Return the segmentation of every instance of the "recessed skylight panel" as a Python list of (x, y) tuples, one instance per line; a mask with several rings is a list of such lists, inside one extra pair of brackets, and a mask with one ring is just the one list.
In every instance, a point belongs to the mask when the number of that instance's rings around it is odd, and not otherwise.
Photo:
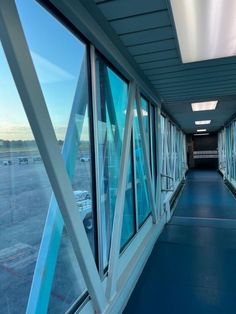
[(210, 101), (206, 102), (202, 102), (194, 103), (191, 104), (193, 112), (194, 111), (200, 111), (215, 110), (217, 105), (217, 101)]
[(232, 56), (236, 56), (236, 1), (234, 0), (170, 0), (180, 49), (183, 63), (193, 62), (205, 60)]
[(204, 125), (212, 123), (211, 122), (211, 120), (201, 120), (199, 121), (195, 121), (195, 124), (198, 125)]

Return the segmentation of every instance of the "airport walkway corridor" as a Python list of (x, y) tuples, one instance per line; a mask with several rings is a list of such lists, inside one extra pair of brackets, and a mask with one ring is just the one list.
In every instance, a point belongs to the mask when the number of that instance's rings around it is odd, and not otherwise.
[(236, 313), (236, 207), (236, 200), (233, 195), (224, 184), (221, 176), (215, 171), (203, 171), (198, 170), (189, 172), (184, 189), (175, 209), (174, 215), (163, 231), (157, 242), (131, 297), (124, 312), (126, 314), (155, 314), (184, 314), (231, 314)]

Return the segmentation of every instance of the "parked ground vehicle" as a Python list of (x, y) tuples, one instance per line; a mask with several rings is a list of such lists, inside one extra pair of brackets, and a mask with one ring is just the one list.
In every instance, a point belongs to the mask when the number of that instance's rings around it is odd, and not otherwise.
[(81, 157), (80, 160), (82, 162), (86, 162), (90, 161), (90, 157)]
[(4, 166), (12, 165), (14, 163), (10, 160), (4, 160), (3, 163)]
[(77, 206), (78, 208), (85, 227), (87, 230), (91, 230), (93, 226), (92, 215), (92, 202), (91, 197), (89, 192), (87, 191), (76, 190), (74, 193), (76, 201)]
[(43, 161), (42, 160), (40, 156), (35, 156), (37, 157), (33, 157), (33, 162), (36, 163)]
[(29, 162), (28, 158), (26, 157), (19, 157), (18, 159), (18, 163), (21, 164), (28, 164)]

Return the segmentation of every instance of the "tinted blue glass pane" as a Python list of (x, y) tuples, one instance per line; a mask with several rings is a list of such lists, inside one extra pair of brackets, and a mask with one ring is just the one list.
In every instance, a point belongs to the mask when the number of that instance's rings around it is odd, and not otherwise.
[(117, 186), (120, 173), (120, 163), (124, 129), (128, 98), (128, 84), (123, 80), (106, 65), (103, 60), (97, 57), (97, 117), (98, 119), (97, 124), (99, 159), (100, 181), (99, 188), (100, 186), (101, 201), (100, 205), (102, 218), (103, 248), (103, 262), (105, 268), (110, 247), (111, 232), (112, 228), (117, 190)]
[(27, 42), (35, 68), (47, 105), (47, 106), (58, 140), (64, 140), (72, 106), (76, 91), (79, 87), (77, 85), (81, 67), (84, 59), (85, 49), (85, 45), (81, 42), (59, 22), (40, 5), (35, 1), (29, 0), (27, 1), (17, 0), (16, 3)]
[[(127, 244), (134, 234), (135, 232), (135, 215), (134, 196), (133, 175), (132, 158), (130, 157), (126, 187), (125, 202), (123, 218), (122, 229), (121, 240), (120, 247), (122, 248)], [(132, 155), (130, 152), (130, 156)]]
[(137, 115), (134, 115), (134, 128), (135, 148), (136, 172), (136, 180), (137, 198), (138, 218), (138, 222), (139, 226), (142, 225), (142, 224), (147, 217), (151, 211), (149, 197), (147, 187), (147, 177), (145, 172), (144, 161), (143, 148), (141, 144), (141, 140), (139, 124)]

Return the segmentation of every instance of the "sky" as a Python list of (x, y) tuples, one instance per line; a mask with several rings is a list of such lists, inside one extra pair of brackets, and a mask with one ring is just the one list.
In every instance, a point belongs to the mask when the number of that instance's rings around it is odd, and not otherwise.
[[(85, 49), (85, 45), (35, 1), (31, 0), (17, 0), (16, 3), (33, 62), (36, 70), (52, 122), (58, 139), (64, 139), (76, 88)], [(0, 139), (7, 140), (29, 140), (33, 138), (25, 113), (11, 74), (2, 46), (0, 44)]]

